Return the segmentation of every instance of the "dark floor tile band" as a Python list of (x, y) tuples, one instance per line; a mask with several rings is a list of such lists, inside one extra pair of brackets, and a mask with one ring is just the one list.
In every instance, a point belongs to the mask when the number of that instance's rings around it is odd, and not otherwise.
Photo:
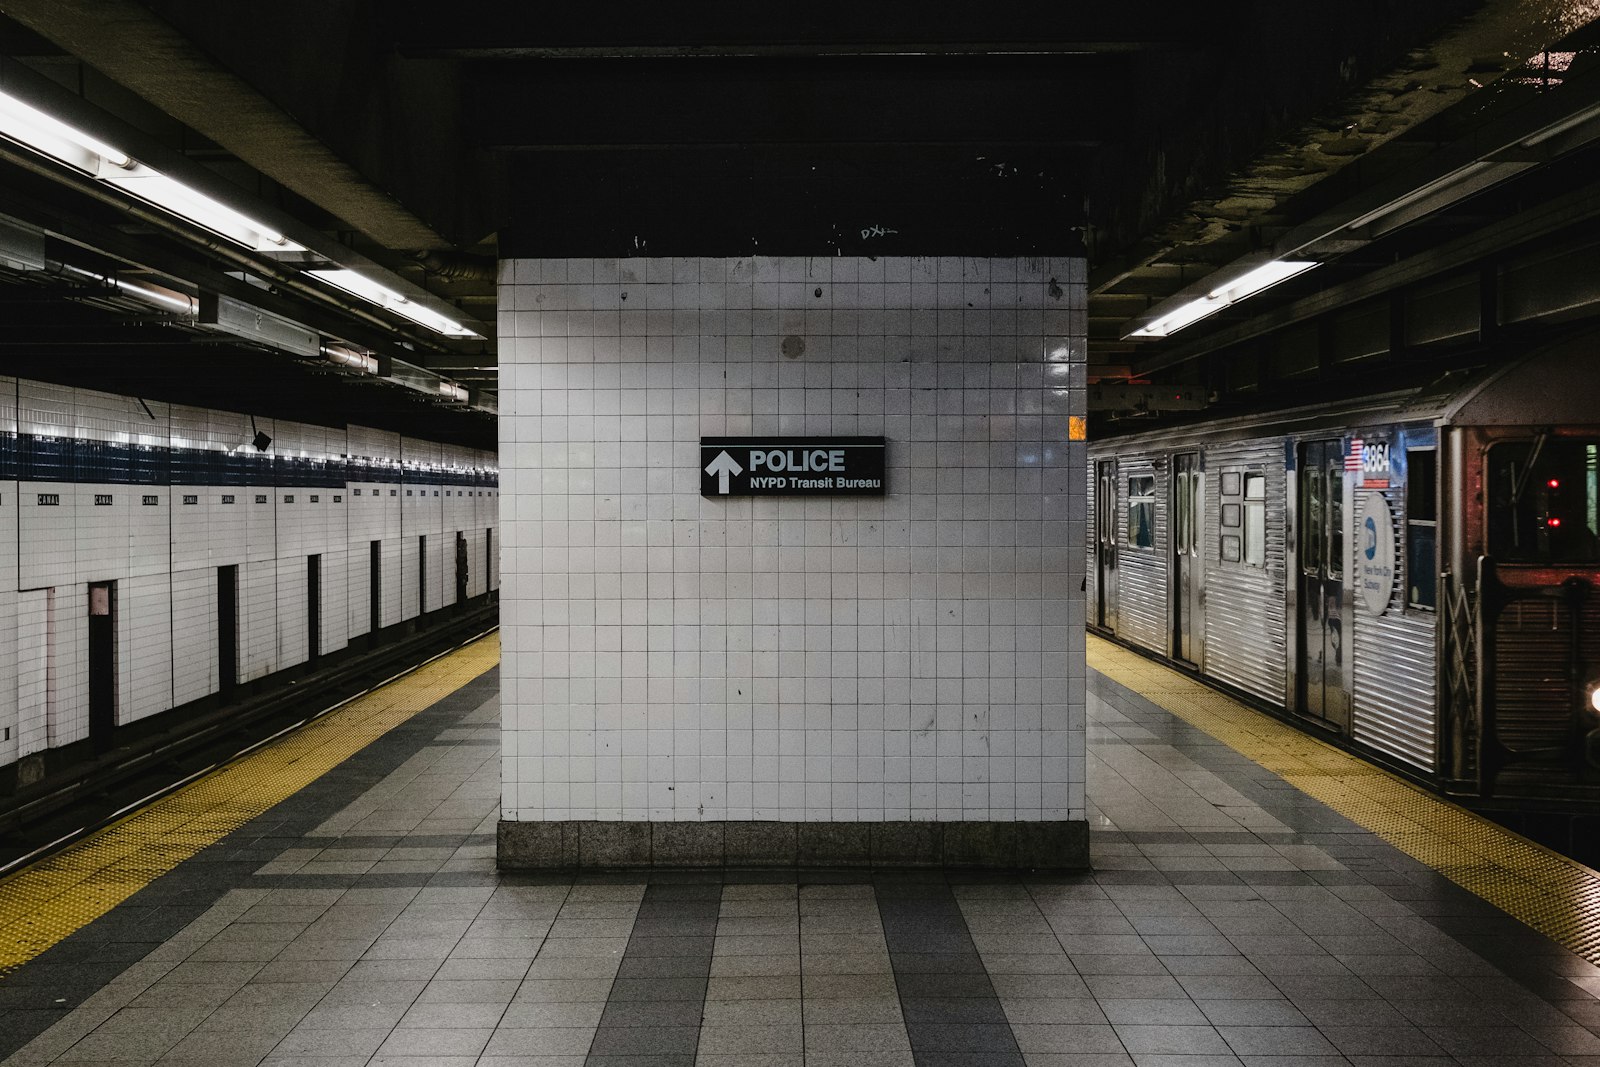
[(585, 1062), (586, 1067), (694, 1067), (713, 953), (722, 889), (720, 878), (703, 882), (647, 885), (619, 970)]
[(877, 882), (876, 897), (916, 1067), (1024, 1067), (1024, 1061), (1002, 1006), (978, 954), (950, 885), (942, 880), (885, 880)]

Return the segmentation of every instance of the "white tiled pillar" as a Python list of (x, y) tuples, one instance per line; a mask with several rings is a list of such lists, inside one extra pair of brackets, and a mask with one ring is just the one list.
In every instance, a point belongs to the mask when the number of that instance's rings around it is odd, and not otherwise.
[[(509, 261), (501, 263), (500, 321), (503, 560), (503, 866), (803, 862), (1079, 865), (1088, 861), (1084, 800), (1083, 526), (1085, 373), (1085, 267), (1082, 259), (758, 258)], [(699, 438), (772, 434), (886, 436), (889, 492), (882, 498), (701, 498)]]

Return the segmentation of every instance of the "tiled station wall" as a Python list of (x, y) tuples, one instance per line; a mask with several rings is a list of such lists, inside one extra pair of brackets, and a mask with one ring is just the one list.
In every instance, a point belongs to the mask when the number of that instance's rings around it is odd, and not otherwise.
[[(1084, 810), (1083, 542), (1085, 444), (1069, 441), (1069, 416), (1084, 413), (1084, 266), (1082, 260), (854, 258), (511, 260), (500, 264), (501, 437), (508, 575), (502, 597), (503, 817), (507, 820), (1083, 820)], [(698, 438), (753, 435), (886, 435), (889, 494), (884, 498), (701, 498)]]
[[(238, 681), (252, 681), (310, 659), (308, 555), (320, 555), (319, 652), (332, 653), (371, 629), (370, 542), (381, 541), (382, 627), (455, 603), (456, 532), (468, 539), (469, 598), (498, 587), (498, 493), (495, 455), (364, 428), (308, 425), (0, 377), (0, 764), (88, 736), (88, 590), (90, 583), (115, 582), (116, 721), (127, 724), (218, 691), (218, 567), (237, 566)], [(427, 537), (427, 581), (419, 580), (419, 537)], [(273, 439), (263, 453), (249, 443), (258, 429)]]

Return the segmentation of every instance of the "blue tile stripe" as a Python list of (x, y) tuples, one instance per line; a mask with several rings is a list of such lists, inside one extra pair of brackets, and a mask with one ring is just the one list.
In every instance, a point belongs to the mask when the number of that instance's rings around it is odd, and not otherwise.
[(498, 487), (498, 471), (485, 469), (459, 470), (376, 462), (364, 457), (313, 458), (118, 443), (41, 435), (0, 433), (0, 479), (88, 484), (265, 486), (319, 488), (341, 488), (354, 481), (401, 485)]

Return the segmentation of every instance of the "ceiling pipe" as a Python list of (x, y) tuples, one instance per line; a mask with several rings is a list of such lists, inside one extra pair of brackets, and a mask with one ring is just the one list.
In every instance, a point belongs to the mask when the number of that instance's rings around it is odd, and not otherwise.
[(459, 253), (430, 250), (421, 250), (412, 253), (412, 258), (430, 274), (451, 281), (495, 282), (496, 278), (497, 263), (490, 258)]

